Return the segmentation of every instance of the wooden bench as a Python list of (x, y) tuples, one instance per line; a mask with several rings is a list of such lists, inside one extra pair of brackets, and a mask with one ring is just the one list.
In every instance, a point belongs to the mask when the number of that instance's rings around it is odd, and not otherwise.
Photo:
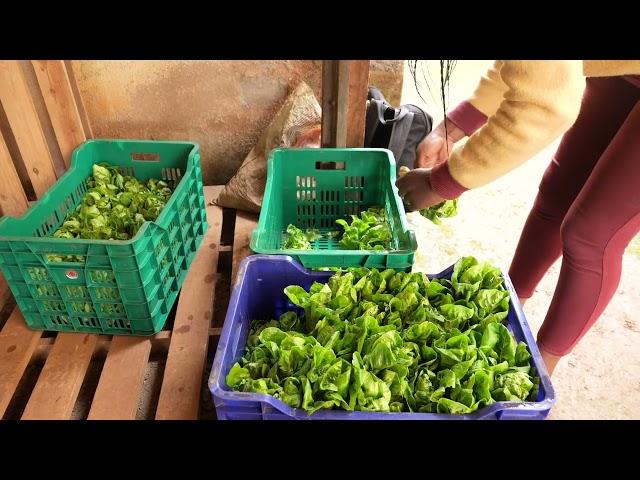
[[(27, 328), (4, 280), (0, 274), (0, 419), (178, 419), (216, 418), (206, 383), (226, 311), (231, 287), (239, 262), (249, 254), (249, 238), (257, 218), (209, 205), (221, 187), (205, 187), (209, 228), (187, 276), (174, 310), (163, 331), (149, 338), (33, 331)], [(20, 216), (56, 182), (68, 167), (73, 148), (93, 136), (69, 63), (64, 61), (11, 61), (0, 61), (0, 171), (2, 178), (0, 197), (0, 215)], [(362, 146), (369, 61), (324, 61), (323, 66), (323, 146)]]
[[(0, 273), (0, 419), (182, 419), (216, 418), (206, 383), (226, 310), (232, 277), (240, 260), (249, 253), (249, 235), (257, 219), (209, 205), (221, 187), (205, 187), (209, 228), (187, 275), (177, 302), (164, 330), (152, 337), (116, 337), (104, 335), (32, 331), (27, 328), (4, 279)], [(47, 60), (43, 61), (0, 61), (0, 171), (4, 180), (0, 197), (0, 215), (20, 216), (58, 180), (68, 167), (73, 148), (93, 136), (68, 62)]]
[(257, 218), (227, 210), (209, 204), (221, 187), (212, 186), (205, 189), (209, 227), (183, 285), (173, 317), (168, 320), (166, 329), (151, 337), (115, 337), (108, 335), (44, 332), (28, 330), (18, 309), (14, 307), (0, 333), (0, 415), (7, 419), (178, 419), (214, 418), (207, 380), (228, 303), (231, 283), (239, 262), (249, 254), (249, 234), (256, 224)]

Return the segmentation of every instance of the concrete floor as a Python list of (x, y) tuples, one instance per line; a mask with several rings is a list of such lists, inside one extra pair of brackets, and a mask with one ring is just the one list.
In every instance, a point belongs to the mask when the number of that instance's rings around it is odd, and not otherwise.
[[(640, 239), (636, 238), (630, 245), (624, 258), (622, 278), (615, 296), (604, 314), (571, 354), (561, 360), (552, 378), (557, 400), (549, 418), (554, 419), (640, 419), (640, 295), (637, 283), (640, 278)], [(472, 255), (500, 266), (506, 270), (509, 265), (523, 225), (536, 194), (539, 181), (557, 145), (557, 141), (526, 164), (490, 185), (466, 193), (460, 201), (458, 216), (444, 221), (440, 227), (414, 213), (410, 214), (410, 220), (415, 229), (420, 247), (417, 260), (417, 268), (428, 273), (437, 273), (450, 265), (462, 256)], [(416, 91), (409, 70), (405, 69), (402, 102), (422, 105), (439, 122), (442, 118), (442, 105), (437, 99), (439, 84), (439, 70), (438, 61), (427, 61), (426, 77), (435, 96), (430, 95), (424, 81), (421, 77), (421, 91), (428, 103), (422, 101)], [(490, 61), (459, 61), (452, 78), (448, 103), (452, 107), (472, 93), (479, 77), (491, 63)], [(525, 308), (527, 319), (535, 335), (540, 327), (553, 294), (560, 266), (559, 261), (550, 270)]]

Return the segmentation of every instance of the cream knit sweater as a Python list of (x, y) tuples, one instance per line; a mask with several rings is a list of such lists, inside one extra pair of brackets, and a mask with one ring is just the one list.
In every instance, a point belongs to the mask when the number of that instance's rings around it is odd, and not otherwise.
[[(525, 162), (567, 130), (577, 118), (585, 85), (585, 76), (611, 76), (640, 74), (640, 61), (509, 61), (497, 61), (482, 79), (468, 103), (488, 119), (485, 124), (470, 137), (466, 143), (453, 151), (447, 163), (435, 168), (432, 177), (432, 187), (447, 198), (453, 198), (466, 189), (473, 188), (489, 183)], [(458, 184), (458, 192), (452, 193), (451, 183)], [(456, 123), (455, 115), (448, 115)]]

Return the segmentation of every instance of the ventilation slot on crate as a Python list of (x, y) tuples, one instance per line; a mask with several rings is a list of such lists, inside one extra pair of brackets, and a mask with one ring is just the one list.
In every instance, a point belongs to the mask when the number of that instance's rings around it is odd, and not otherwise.
[(44, 311), (51, 312), (66, 312), (67, 310), (65, 304), (61, 301), (50, 300), (46, 300), (41, 303)]
[(58, 215), (57, 211), (54, 210), (52, 214), (37, 228), (36, 232), (36, 236), (41, 237), (48, 236), (53, 229), (57, 226), (59, 222)]
[(104, 270), (90, 270), (88, 273), (89, 278), (93, 283), (104, 284), (116, 284), (114, 273), (112, 271)]
[(180, 180), (182, 178), (182, 174), (181, 169), (175, 168), (163, 168), (161, 171), (161, 175), (163, 180), (172, 180), (176, 182)]
[(84, 286), (73, 286), (67, 285), (64, 287), (66, 295), (70, 298), (89, 298), (89, 294), (87, 288)]
[(66, 219), (68, 212), (74, 208), (75, 204), (75, 200), (72, 194), (65, 199), (59, 206), (57, 210), (59, 220), (60, 219)]
[(70, 326), (71, 322), (68, 316), (50, 316), (48, 317), (52, 324), (63, 326)]
[(71, 307), (74, 312), (79, 313), (95, 313), (95, 310), (91, 302), (71, 302)]
[(130, 329), (130, 324), (129, 320), (125, 319), (108, 319), (107, 318), (106, 323), (109, 328)]
[(316, 177), (310, 176), (296, 176), (296, 195), (297, 217), (297, 225), (301, 228), (312, 228), (316, 226), (316, 204), (317, 200), (316, 185)]
[(365, 185), (364, 176), (349, 176), (345, 177), (345, 188), (364, 188)]
[(35, 290), (34, 295), (37, 297), (59, 297), (58, 291), (57, 287), (53, 284), (44, 284), (40, 285), (36, 285), (34, 289)]
[(119, 303), (106, 303), (98, 305), (99, 312), (106, 315), (120, 315), (125, 314), (125, 310), (123, 305)]
[(74, 317), (79, 324), (85, 327), (94, 328), (100, 328), (100, 324), (98, 318), (92, 317)]
[(135, 177), (135, 172), (133, 167), (119, 167), (119, 170), (122, 175), (128, 176)]
[(87, 182), (88, 180), (83, 181), (85, 182), (80, 183), (76, 190), (78, 200), (82, 198), (83, 198), (84, 194), (88, 191), (89, 187), (88, 188)]
[(94, 289), (95, 298), (99, 300), (115, 300), (120, 298), (119, 292), (117, 288), (105, 287), (99, 287)]
[(361, 207), (364, 201), (364, 187), (365, 181), (363, 176), (350, 176), (345, 178), (344, 205), (344, 215), (358, 215), (361, 211)]
[(47, 269), (40, 267), (27, 267), (26, 269), (27, 273), (33, 281), (45, 281), (50, 279), (48, 273)]

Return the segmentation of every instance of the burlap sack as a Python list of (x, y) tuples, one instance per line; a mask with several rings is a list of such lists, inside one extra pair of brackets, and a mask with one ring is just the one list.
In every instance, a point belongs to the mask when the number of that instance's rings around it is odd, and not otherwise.
[(235, 175), (227, 184), (215, 201), (217, 205), (256, 213), (260, 211), (266, 183), (267, 164), (268, 156), (272, 149), (282, 147), (320, 147), (320, 137), (321, 108), (312, 90), (306, 83), (302, 82), (297, 87), (290, 95), (256, 145), (249, 153)]

